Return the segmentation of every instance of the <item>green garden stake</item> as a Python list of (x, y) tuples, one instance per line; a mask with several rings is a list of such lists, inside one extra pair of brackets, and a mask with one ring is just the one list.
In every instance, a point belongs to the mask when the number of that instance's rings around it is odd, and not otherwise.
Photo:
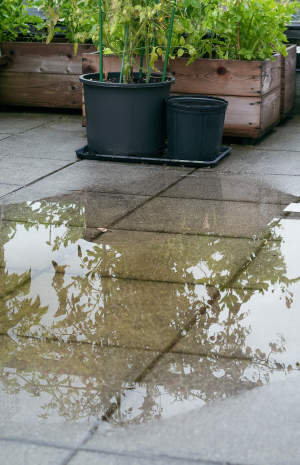
[[(154, 48), (156, 35), (156, 29), (157, 21), (155, 21), (154, 34), (152, 45), (152, 49)], [(150, 75), (150, 65), (148, 66), (147, 75), (147, 83), (149, 83)], [(158, 5), (159, 1), (159, 0), (157, 0), (156, 2)], [(156, 16), (158, 16), (158, 12), (157, 10)]]
[(175, 6), (173, 6), (171, 17), (170, 28), (168, 39), (167, 47), (166, 52), (164, 67), (163, 71), (162, 82), (165, 82), (166, 72), (167, 71), (168, 59), (170, 47), (172, 36), (173, 27), (175, 11)]
[(144, 40), (141, 52), (140, 66), (139, 75), (140, 79), (142, 77), (143, 65), (144, 54), (145, 48), (145, 42)]
[(128, 33), (129, 27), (127, 24), (125, 38), (124, 49), (122, 59), (121, 71), (120, 76), (119, 83), (122, 83), (122, 79), (124, 64), (125, 58), (126, 46)]
[(100, 82), (103, 82), (103, 54), (102, 35), (102, 7), (101, 0), (99, 0), (99, 60), (100, 60), (99, 64), (99, 68), (100, 72), (99, 79)]

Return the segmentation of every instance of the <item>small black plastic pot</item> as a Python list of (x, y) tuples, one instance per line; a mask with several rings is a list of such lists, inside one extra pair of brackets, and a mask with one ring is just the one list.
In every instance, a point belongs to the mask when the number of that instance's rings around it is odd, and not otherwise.
[[(172, 76), (167, 82), (163, 82), (131, 84), (104, 82), (99, 83), (99, 72), (80, 76), (79, 80), (83, 83), (85, 104), (88, 149), (102, 155), (113, 155), (147, 157), (157, 157), (162, 156), (165, 147), (166, 131), (166, 111), (165, 98), (169, 96), (171, 87), (175, 80)], [(108, 78), (119, 78), (119, 73), (108, 73)], [(160, 78), (161, 74), (152, 74), (152, 77)], [(133, 77), (138, 77), (138, 73), (134, 73)]]
[(168, 158), (183, 160), (206, 161), (212, 161), (220, 157), (223, 130), (226, 110), (229, 103), (226, 100), (219, 98), (196, 95), (191, 95), (187, 96), (173, 96), (166, 98), (167, 110), (168, 153)]

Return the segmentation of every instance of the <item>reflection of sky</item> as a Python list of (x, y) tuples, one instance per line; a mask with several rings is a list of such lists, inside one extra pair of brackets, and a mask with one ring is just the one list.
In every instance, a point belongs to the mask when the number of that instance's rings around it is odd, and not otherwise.
[(290, 280), (296, 278), (300, 276), (300, 220), (294, 219), (286, 219), (280, 221), (280, 226), (274, 228), (274, 232), (276, 236), (280, 236), (284, 239), (281, 244), (281, 251), (285, 258), (285, 262), (287, 266), (287, 276)]
[[(66, 266), (65, 274), (62, 278), (64, 287), (70, 286), (68, 290), (68, 298), (77, 292), (73, 283), (73, 277), (84, 276), (87, 272), (86, 264), (82, 269), (82, 260), (78, 255), (78, 244), (81, 249), (83, 258), (95, 247), (110, 250), (110, 246), (100, 244), (96, 246), (81, 239), (75, 240), (74, 244), (68, 243), (66, 248), (62, 244), (57, 252), (52, 250), (55, 238), (61, 238), (68, 232), (74, 232), (74, 237), (80, 237), (81, 228), (67, 228), (63, 225), (53, 227), (42, 225), (33, 226), (27, 231), (23, 224), (17, 224), (15, 237), (3, 246), (7, 268), (11, 272), (17, 270), (21, 272), (32, 270), (32, 279), (30, 292), (26, 297), (35, 300), (38, 294), (41, 299), (41, 306), (49, 306), (47, 313), (41, 318), (41, 324), (50, 328), (54, 322), (54, 316), (59, 306), (58, 296), (53, 286), (54, 268), (51, 262), (55, 261), (61, 266)], [(232, 315), (226, 306), (220, 313), (214, 316), (215, 320), (205, 328), (199, 329), (199, 336), (205, 335), (213, 341), (217, 340), (217, 335), (225, 332), (230, 335), (235, 331), (242, 335), (250, 328), (250, 332), (246, 337), (242, 350), (249, 346), (253, 352), (257, 349), (268, 355), (271, 349), (269, 343), (280, 343), (280, 335), (284, 336), (286, 352), (270, 355), (274, 362), (293, 366), (300, 361), (300, 344), (299, 339), (300, 317), (300, 282), (289, 286), (288, 290), (294, 294), (290, 308), (286, 307), (285, 296), (278, 286), (272, 286), (263, 294), (258, 291), (247, 290), (250, 299), (242, 304), (237, 316), (245, 313), (245, 318), (232, 323)], [(282, 220), (274, 230), (275, 235), (283, 238), (280, 247), (287, 269), (287, 277), (291, 279), (300, 276), (300, 220)], [(197, 397), (202, 390), (191, 392), (185, 397), (176, 400), (173, 394), (169, 394), (165, 385), (156, 385), (158, 396), (155, 400), (158, 405), (154, 409), (161, 409), (163, 418), (205, 405), (205, 401)], [(121, 396), (121, 409), (125, 421), (138, 416), (141, 412), (141, 407), (147, 394), (146, 384), (136, 385), (134, 390), (125, 390), (125, 396)], [(14, 420), (18, 420), (30, 413), (36, 415), (41, 414), (41, 406), (51, 401), (51, 394), (43, 392), (40, 397), (33, 397), (21, 390), (20, 396), (21, 410), (16, 413)], [(190, 291), (189, 285), (182, 285), (180, 292), (185, 292), (191, 307), (195, 301), (195, 294), (198, 299), (197, 309), (204, 300), (212, 300), (204, 285), (193, 286), (194, 296)], [(190, 267), (187, 272), (192, 273), (196, 280), (212, 273), (205, 262), (199, 261), (198, 265)], [(245, 368), (244, 376), (250, 380), (256, 381), (260, 375), (258, 365), (249, 363)], [(213, 376), (221, 382), (228, 375), (222, 367), (213, 371)], [(95, 312), (101, 312), (104, 301), (100, 299), (98, 307), (89, 316), (92, 322), (91, 335), (95, 321)], [(276, 371), (270, 375), (272, 381), (285, 379), (286, 374), (282, 371)], [(99, 295), (102, 290), (101, 278), (95, 278), (93, 287)], [(55, 409), (51, 411), (51, 422), (62, 421)], [(77, 333), (70, 322), (66, 327), (66, 334)], [(217, 353), (222, 344), (211, 342), (211, 349)], [(89, 294), (81, 296), (80, 305), (87, 304)], [(212, 257), (215, 261), (219, 261), (224, 257), (218, 251)], [(192, 368), (188, 364), (184, 368), (184, 375), (188, 376)], [(237, 301), (241, 303), (239, 291), (232, 289), (232, 294), (237, 296)], [(220, 300), (229, 295), (228, 289), (221, 292)], [(55, 318), (55, 323), (65, 319), (65, 314)], [(300, 376), (297, 371), (288, 376)], [(224, 269), (222, 273), (229, 274), (230, 270)], [(117, 252), (115, 257), (122, 257)], [(74, 376), (74, 386), (76, 381)]]
[(271, 351), (269, 343), (280, 343), (280, 335), (282, 335), (286, 341), (285, 347), (287, 352), (272, 354), (272, 358), (281, 363), (285, 363), (286, 366), (290, 364), (294, 367), (295, 363), (300, 362), (300, 339), (299, 335), (300, 327), (300, 285), (298, 284), (298, 289), (293, 298), (294, 302), (292, 303), (291, 308), (287, 308), (285, 304), (285, 299), (280, 290), (276, 289), (273, 294), (271, 290), (263, 295), (256, 290), (250, 300), (241, 307), (241, 312), (249, 311), (248, 315), (241, 323), (242, 327), (247, 327), (251, 326), (251, 331), (246, 340), (246, 345), (255, 351), (257, 349), (267, 354)]

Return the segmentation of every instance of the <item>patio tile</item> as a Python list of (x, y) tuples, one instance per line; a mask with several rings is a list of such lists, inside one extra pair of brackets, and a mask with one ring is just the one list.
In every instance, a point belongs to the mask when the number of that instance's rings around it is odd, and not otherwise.
[[(80, 465), (84, 464), (95, 465), (99, 465), (100, 462), (103, 465), (153, 465), (155, 462), (155, 465), (174, 465), (174, 459), (165, 457), (159, 457), (136, 456), (128, 454), (117, 454), (101, 452), (78, 451), (74, 457), (70, 460), (70, 465)], [(190, 461), (187, 461), (181, 458), (180, 463), (182, 465), (190, 465)], [(202, 465), (206, 465), (204, 461)]]
[[(100, 277), (94, 270), (88, 274), (88, 269), (80, 275), (66, 273), (66, 266), (58, 265), (56, 271), (33, 275), (27, 285), (16, 289), (0, 301), (2, 315), (0, 331), (11, 335), (52, 339), (62, 341), (95, 343), (107, 346), (157, 350), (163, 350), (176, 339), (181, 330), (190, 324), (195, 315), (195, 309), (202, 305), (202, 294), (206, 292), (204, 287), (200, 286), (190, 288), (186, 285), (178, 284), (106, 278)], [(14, 313), (9, 312), (14, 307)]]
[[(50, 121), (48, 124), (42, 125), (4, 140), (1, 143), (1, 153), (4, 158), (21, 157), (25, 159), (39, 159), (73, 161), (77, 160), (75, 150), (86, 144), (86, 129), (81, 127), (81, 118), (79, 114), (78, 116), (64, 116), (54, 121)], [(31, 143), (34, 137), (34, 149)]]
[(65, 458), (67, 457), (66, 451), (64, 449), (54, 448), (39, 446), (31, 444), (24, 444), (13, 441), (6, 441), (0, 440), (0, 448), (1, 460), (3, 460), (3, 463), (12, 463), (15, 465), (26, 465), (30, 464), (49, 465), (56, 465)]
[(61, 447), (79, 447), (87, 437), (89, 429), (93, 427), (96, 421), (105, 422), (109, 411), (113, 412), (118, 410), (121, 394), (153, 361), (157, 355), (155, 351), (107, 347), (83, 343), (79, 344), (40, 340), (35, 338), (12, 337), (1, 335), (0, 340), (1, 357), (0, 362), (1, 383), (0, 390), (1, 399), (5, 400), (2, 409), (0, 425), (0, 439), (16, 438), (15, 440), (31, 442)]
[(164, 198), (160, 197), (152, 200), (124, 219), (116, 223), (114, 227), (118, 229), (157, 231), (161, 232), (205, 234), (251, 238), (260, 234), (270, 221), (282, 214), (283, 206), (271, 204), (258, 204), (247, 202), (229, 202), (207, 200), (172, 198)]
[(300, 223), (299, 219), (288, 219), (281, 219), (277, 226), (272, 229), (272, 233), (271, 240), (265, 243), (264, 247), (260, 251), (255, 260), (250, 263), (236, 279), (232, 286), (240, 288), (245, 288), (258, 289), (262, 291), (269, 288), (276, 288), (281, 285), (278, 276), (285, 275), (285, 284), (294, 287), (299, 286), (300, 277), (300, 273), (298, 264), (300, 259), (300, 251), (299, 247), (300, 235)]
[(190, 170), (169, 169), (168, 167), (160, 167), (146, 166), (116, 163), (105, 163), (85, 160), (66, 168), (63, 173), (58, 173), (51, 176), (51, 179), (36, 184), (35, 188), (52, 189), (53, 195), (73, 191), (86, 190), (90, 192), (109, 193), (113, 194), (154, 195), (180, 179)]
[[(3, 208), (3, 221), (11, 221), (20, 223), (39, 224), (45, 224), (55, 226), (64, 225), (69, 228), (72, 227), (85, 227), (92, 228), (105, 227), (114, 222), (147, 200), (150, 197), (142, 196), (133, 196), (122, 194), (113, 194), (91, 193), (86, 192), (66, 197), (64, 196), (29, 202), (24, 202), (17, 204), (6, 204)], [(6, 198), (6, 202), (12, 199)]]
[(0, 183), (0, 197), (10, 193), (11, 192), (21, 187), (19, 184), (12, 184)]
[(46, 113), (42, 113), (14, 112), (16, 111), (8, 112), (0, 112), (0, 133), (9, 134), (16, 134), (21, 133), (51, 122), (62, 118), (62, 115), (58, 115)]
[(5, 133), (7, 134), (3, 133), (0, 133), (0, 140), (2, 140), (8, 138), (12, 136), (12, 134)]
[(189, 198), (209, 200), (220, 200), (244, 202), (270, 203), (286, 205), (300, 196), (300, 187), (298, 178), (293, 176), (272, 176), (260, 175), (226, 174), (214, 172), (208, 173), (199, 170), (187, 178), (183, 179), (173, 187), (169, 188), (161, 195), (162, 197)]
[(23, 186), (34, 181), (39, 178), (62, 168), (66, 164), (59, 160), (35, 160), (18, 157), (11, 158), (3, 156), (0, 161), (0, 182), (5, 184), (5, 183), (22, 185)]
[(300, 175), (299, 156), (298, 152), (293, 152), (289, 147), (283, 147), (274, 144), (275, 149), (268, 147), (263, 148), (261, 145), (252, 147), (233, 147), (233, 149), (229, 156), (224, 159), (219, 165), (213, 168), (214, 172), (222, 172), (248, 174), (252, 173), (270, 175)]
[[(82, 253), (89, 255), (92, 250), (97, 251), (98, 261), (101, 257), (102, 264), (97, 271), (102, 275), (109, 275), (121, 278), (181, 283), (190, 283), (224, 285), (232, 278), (248, 259), (254, 255), (256, 250), (260, 248), (262, 242), (247, 239), (221, 238), (206, 236), (194, 236), (154, 233), (149, 232), (112, 230), (98, 237), (88, 246), (84, 246)], [(95, 242), (99, 247), (93, 246)]]

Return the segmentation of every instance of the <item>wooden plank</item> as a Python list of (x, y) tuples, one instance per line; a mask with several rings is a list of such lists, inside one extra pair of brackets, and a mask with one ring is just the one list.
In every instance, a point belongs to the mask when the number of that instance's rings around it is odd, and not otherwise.
[(53, 74), (75, 74), (80, 75), (82, 68), (82, 57), (83, 53), (92, 52), (96, 50), (95, 46), (88, 44), (79, 44), (76, 57), (74, 54), (74, 44), (66, 43), (53, 43), (47, 44), (43, 43), (1, 42), (0, 47), (3, 54), (7, 55), (8, 59), (6, 70), (13, 73), (30, 73)]
[(262, 67), (262, 89), (261, 94), (262, 96), (270, 92), (279, 86), (281, 82), (281, 64), (282, 56), (279, 54), (275, 54), (276, 61), (267, 60), (260, 62)]
[(281, 91), (281, 86), (278, 87), (271, 92), (263, 96), (261, 104), (261, 117), (260, 132), (262, 133), (267, 128), (274, 125), (279, 123), (280, 119), (280, 113)]
[(8, 61), (8, 59), (6, 55), (0, 55), (0, 66), (2, 65), (6, 65)]
[(287, 45), (287, 51), (288, 53), (286, 57), (281, 56), (281, 107), (280, 111), (281, 119), (284, 119), (287, 115), (291, 113), (295, 105), (296, 83), (296, 72), (297, 50), (296, 45)]
[[(187, 66), (188, 58), (177, 58), (170, 61), (167, 70), (175, 77), (176, 81), (172, 88), (174, 92), (183, 93), (187, 93), (221, 95), (234, 95), (249, 96), (264, 95), (280, 85), (281, 65), (281, 56), (277, 53), (275, 63), (268, 59), (263, 62), (256, 61), (222, 60), (198, 59), (193, 63)], [(98, 55), (95, 53), (88, 57), (84, 54), (83, 73), (95, 72), (99, 72)], [(104, 56), (104, 70), (107, 72), (116, 72), (120, 70), (121, 60), (118, 56)], [(162, 71), (163, 67), (163, 61), (159, 60), (155, 63), (158, 70)]]
[(82, 104), (82, 87), (77, 75), (51, 74), (29, 73), (13, 73), (2, 71), (0, 73), (0, 100), (2, 105), (17, 105), (50, 107), (65, 108), (81, 108)]
[(287, 83), (286, 84), (286, 88), (280, 92), (282, 92), (281, 99), (281, 110), (280, 108), (281, 119), (284, 119), (293, 110), (295, 105), (296, 83), (296, 79), (295, 79)]
[(224, 130), (223, 135), (225, 136), (257, 138), (260, 132), (260, 121), (261, 103), (260, 98), (236, 96), (219, 96), (228, 101), (228, 105), (225, 117)]

